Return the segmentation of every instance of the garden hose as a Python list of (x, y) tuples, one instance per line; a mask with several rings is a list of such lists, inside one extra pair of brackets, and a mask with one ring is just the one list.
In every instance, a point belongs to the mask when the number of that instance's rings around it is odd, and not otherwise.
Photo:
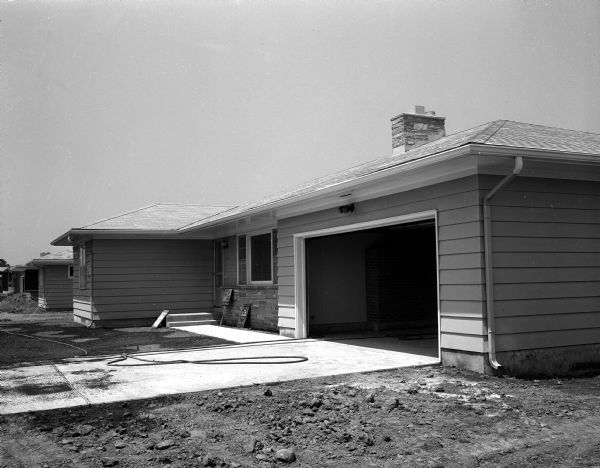
[[(106, 366), (113, 366), (117, 367), (126, 366), (143, 366), (160, 365), (183, 364), (202, 364), (206, 365), (227, 364), (231, 365), (236, 364), (265, 364), (269, 365), (298, 363), (308, 361), (308, 357), (304, 356), (265, 356), (243, 357), (221, 358), (198, 360), (190, 360), (180, 359), (161, 361), (146, 359), (133, 355), (124, 354), (118, 358), (108, 362)], [(122, 364), (118, 366), (116, 364), (128, 359), (132, 359), (145, 363), (143, 364)]]
[[(107, 366), (121, 367), (130, 366), (158, 365), (181, 364), (203, 364), (207, 365), (222, 364), (287, 364), (298, 363), (308, 361), (308, 357), (304, 356), (267, 356), (245, 357), (226, 358), (199, 360), (188, 360), (180, 359), (165, 361), (158, 361), (139, 357), (135, 355), (126, 354), (122, 354), (119, 358), (108, 361)], [(58, 344), (70, 347), (79, 350), (87, 356), (89, 352), (83, 348), (60, 341), (29, 335), (14, 332), (10, 332), (0, 328), (0, 332), (9, 334)], [(114, 365), (127, 359), (133, 359), (146, 364), (122, 364), (118, 366)], [(200, 349), (224, 348), (224, 346), (207, 346)]]

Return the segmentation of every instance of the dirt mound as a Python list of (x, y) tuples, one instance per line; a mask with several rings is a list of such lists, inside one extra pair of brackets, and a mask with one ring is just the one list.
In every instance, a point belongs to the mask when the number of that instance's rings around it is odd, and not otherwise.
[(0, 311), (10, 313), (37, 313), (44, 312), (44, 309), (39, 308), (37, 300), (34, 300), (30, 293), (17, 293), (8, 295), (4, 300), (0, 301)]

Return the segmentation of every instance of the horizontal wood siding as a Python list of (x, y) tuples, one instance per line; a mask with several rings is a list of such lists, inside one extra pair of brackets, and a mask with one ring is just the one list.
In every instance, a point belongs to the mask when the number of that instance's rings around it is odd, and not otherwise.
[(436, 185), (355, 204), (355, 211), (351, 214), (341, 214), (336, 208), (281, 220), (279, 224), (279, 250), (278, 259), (279, 291), (279, 326), (283, 328), (293, 328), (295, 319), (295, 295), (293, 245), (293, 234), (375, 220), (431, 210), (438, 210), (438, 227), (442, 329), (442, 347), (482, 352), (484, 348), (483, 311), (482, 301), (484, 296), (482, 231), (477, 177), (472, 176)]
[[(498, 352), (600, 343), (600, 183), (518, 177), (496, 194), (492, 202), (492, 217), (495, 309), (497, 338), (496, 345)], [(483, 175), (479, 178), (483, 196), (500, 179)]]
[(73, 307), (73, 279), (68, 277), (68, 265), (48, 265), (43, 268), (43, 291), (40, 285), (40, 301), (43, 295), (44, 306), (46, 309), (65, 310), (71, 310)]
[[(80, 289), (79, 284), (79, 256), (80, 252), (76, 245), (73, 249), (73, 271), (72, 286), (73, 308), (73, 315), (79, 317), (84, 320), (92, 320), (92, 290), (91, 275), (88, 275), (88, 278), (85, 289)], [(85, 269), (89, 272), (92, 272), (92, 262), (94, 241), (90, 241), (86, 243), (86, 264), (90, 267)]]
[(223, 284), (226, 286), (232, 286), (237, 285), (237, 236), (226, 237), (227, 245), (228, 245), (227, 249), (223, 249)]
[(165, 308), (174, 313), (212, 311), (213, 299), (213, 250), (211, 241), (194, 240), (94, 240), (93, 279), (93, 320), (106, 320), (154, 318)]

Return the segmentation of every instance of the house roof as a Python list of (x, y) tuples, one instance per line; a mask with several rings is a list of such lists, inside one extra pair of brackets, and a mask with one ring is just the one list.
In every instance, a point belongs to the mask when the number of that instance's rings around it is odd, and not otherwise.
[(255, 202), (240, 206), (195, 223), (185, 228), (187, 230), (199, 227), (206, 223), (261, 207), (318, 191), (344, 183), (356, 181), (363, 177), (388, 170), (406, 163), (471, 144), (479, 144), (492, 147), (497, 146), (590, 155), (598, 155), (600, 160), (600, 134), (590, 133), (511, 121), (507, 120), (496, 120), (464, 131), (453, 134), (398, 155), (379, 158), (357, 166), (313, 180), (289, 190), (272, 195)]
[[(368, 176), (383, 177), (391, 170), (405, 164), (473, 144), (483, 145), (490, 148), (511, 148), (552, 153), (566, 159), (568, 155), (582, 155), (600, 162), (600, 134), (590, 133), (505, 120), (496, 120), (470, 129), (453, 134), (421, 146), (402, 154), (379, 158), (345, 170), (315, 179), (292, 189), (269, 196), (255, 202), (235, 207), (174, 204), (156, 204), (86, 225), (78, 230), (147, 231), (187, 231), (234, 218), (241, 217), (254, 210), (268, 209), (270, 205), (292, 203), (299, 197), (317, 195), (322, 191), (343, 184), (357, 182)], [(52, 243), (59, 244), (70, 233), (66, 233)]]
[(100, 220), (77, 229), (90, 230), (140, 230), (161, 231), (176, 230), (192, 223), (197, 222), (232, 208), (229, 206), (207, 206), (191, 204), (155, 204), (112, 217)]
[(39, 258), (36, 258), (30, 261), (27, 265), (36, 265), (65, 264), (71, 264), (73, 261), (73, 256), (72, 247), (58, 252), (50, 252), (41, 254)]

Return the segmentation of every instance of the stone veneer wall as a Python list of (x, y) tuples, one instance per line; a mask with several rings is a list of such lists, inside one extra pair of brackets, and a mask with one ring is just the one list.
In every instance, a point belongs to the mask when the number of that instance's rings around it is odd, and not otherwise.
[[(278, 285), (237, 285), (232, 288), (233, 292), (232, 299), (224, 314), (223, 324), (231, 326), (236, 326), (240, 309), (244, 304), (248, 303), (252, 304), (246, 324), (247, 329), (248, 328), (277, 332), (278, 328), (277, 324), (278, 318)], [(215, 317), (220, 321), (221, 308), (215, 308)], [(220, 290), (230, 288), (224, 287)]]

